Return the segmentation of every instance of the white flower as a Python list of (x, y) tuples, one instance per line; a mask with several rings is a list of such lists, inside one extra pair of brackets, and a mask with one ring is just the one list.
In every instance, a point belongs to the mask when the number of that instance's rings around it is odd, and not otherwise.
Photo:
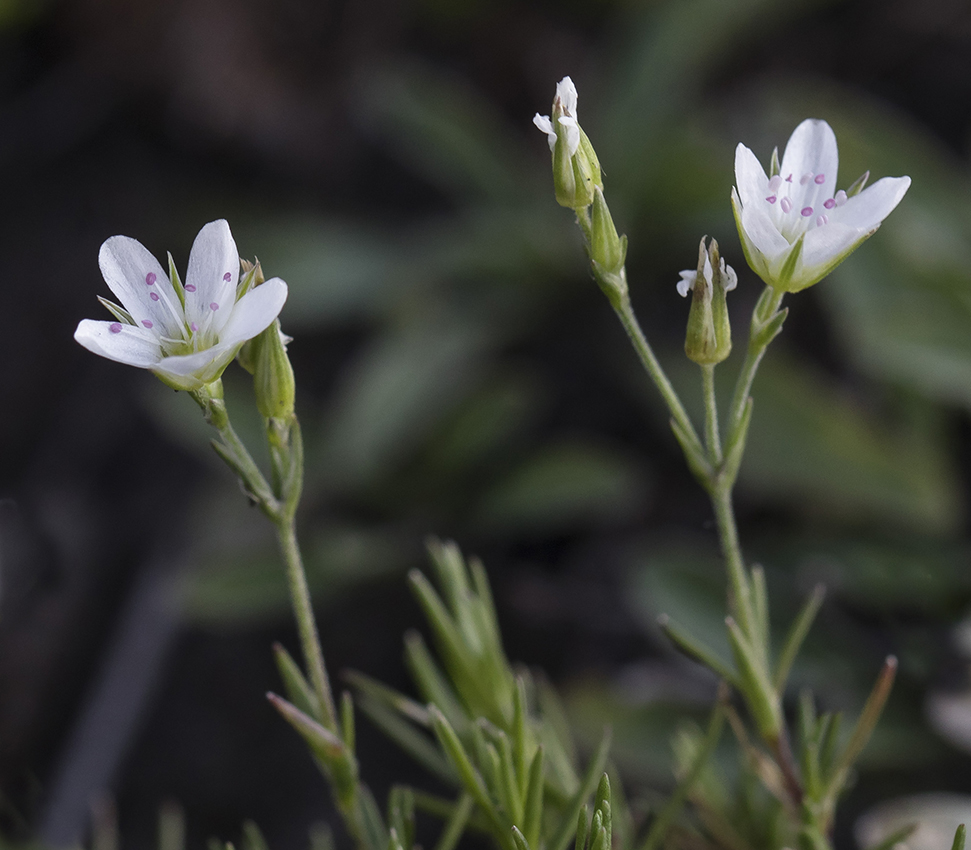
[[(570, 77), (566, 76), (556, 85), (556, 93), (553, 105), (553, 114), (559, 124), (566, 128), (566, 138), (570, 158), (574, 155), (579, 147), (581, 138), (579, 125), (577, 121), (577, 107), (578, 95), (575, 85)], [(557, 140), (557, 133), (551, 117), (536, 113), (532, 122), (542, 131), (547, 134), (550, 150), (554, 151)]]
[(884, 178), (859, 193), (836, 190), (838, 155), (835, 134), (824, 120), (807, 119), (796, 128), (787, 144), (778, 173), (768, 176), (751, 150), (741, 144), (737, 145), (735, 161), (736, 188), (732, 193), (732, 205), (746, 258), (753, 270), (768, 284), (784, 291), (799, 291), (820, 281), (876, 230), (903, 197), (911, 183), (910, 177)]
[(74, 338), (88, 350), (112, 360), (153, 371), (164, 383), (177, 389), (195, 390), (217, 379), (244, 343), (266, 329), (280, 313), (287, 296), (287, 285), (277, 277), (245, 292), (250, 278), (238, 287), (240, 260), (227, 221), (221, 220), (204, 225), (192, 245), (184, 288), (176, 275), (174, 282), (150, 252), (140, 242), (125, 236), (113, 236), (102, 244), (98, 259), (105, 281), (122, 306), (100, 299), (116, 317), (116, 321), (81, 320)]

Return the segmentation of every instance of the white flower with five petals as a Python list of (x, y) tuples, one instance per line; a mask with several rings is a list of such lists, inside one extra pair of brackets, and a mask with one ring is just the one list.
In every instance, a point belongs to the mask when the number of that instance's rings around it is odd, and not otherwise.
[(829, 125), (823, 120), (807, 119), (798, 126), (790, 137), (777, 173), (767, 174), (751, 150), (741, 144), (737, 145), (735, 161), (736, 188), (732, 191), (732, 205), (745, 256), (750, 266), (767, 284), (784, 291), (795, 292), (813, 285), (827, 275), (880, 226), (882, 222), (897, 205), (910, 186), (910, 177), (885, 177), (861, 192), (856, 185), (848, 191), (836, 189), (838, 154), (835, 136)]
[(86, 349), (112, 360), (152, 371), (166, 384), (176, 389), (194, 390), (217, 380), (245, 342), (265, 330), (279, 314), (287, 297), (287, 285), (276, 277), (250, 289), (251, 276), (239, 283), (240, 259), (227, 221), (221, 220), (204, 225), (192, 245), (184, 287), (173, 270), (171, 278), (151, 253), (137, 240), (123, 236), (113, 236), (103, 243), (99, 255), (100, 268), (108, 286), (122, 306), (100, 299), (117, 319), (113, 321), (81, 320), (74, 337)]

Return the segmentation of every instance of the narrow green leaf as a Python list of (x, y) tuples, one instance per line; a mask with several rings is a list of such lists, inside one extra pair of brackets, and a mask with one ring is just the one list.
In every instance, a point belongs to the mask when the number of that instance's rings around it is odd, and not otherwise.
[(604, 770), (609, 752), (611, 735), (608, 729), (604, 735), (596, 752), (592, 758), (576, 792), (570, 800), (562, 814), (562, 825), (548, 845), (549, 850), (566, 850), (573, 833), (573, 820), (586, 803), (596, 787), (600, 777)]
[[(868, 850), (890, 850), (902, 844), (907, 847), (906, 841), (916, 830), (919, 824), (913, 823), (904, 826), (892, 832), (877, 843), (865, 849)], [(958, 832), (963, 832), (964, 826), (962, 825), (958, 827)], [(962, 835), (961, 848), (958, 850), (963, 850), (963, 833)], [(956, 843), (958, 836), (956, 832), (955, 838)]]
[(580, 807), (577, 817), (577, 821), (574, 850), (586, 850), (589, 830), (589, 815), (586, 805)]
[(389, 843), (390, 835), (373, 795), (365, 785), (358, 783), (356, 787), (356, 817), (361, 825), (363, 832), (363, 836), (371, 850), (384, 850)]
[(385, 735), (390, 738), (416, 761), (442, 780), (449, 783), (458, 783), (458, 776), (433, 742), (387, 705), (366, 696), (361, 699), (360, 708)]
[(158, 825), (158, 850), (185, 850), (185, 817), (181, 806), (173, 802), (168, 802), (160, 806)]
[(514, 824), (512, 827), (512, 834), (514, 839), (516, 850), (530, 850), (530, 845), (519, 829)]
[(705, 451), (698, 440), (697, 436), (685, 430), (676, 419), (672, 418), (670, 422), (670, 426), (683, 452), (689, 467), (692, 472), (705, 489), (710, 492), (714, 471), (706, 456)]
[(342, 676), (362, 694), (391, 708), (414, 722), (431, 729), (431, 720), (427, 708), (396, 690), (358, 671), (346, 671)]
[(245, 820), (242, 826), (242, 840), (241, 844), (242, 850), (269, 850), (266, 840), (261, 831), (255, 822), (251, 820)]
[(350, 693), (344, 690), (341, 700), (341, 729), (342, 737), (348, 750), (354, 753), (356, 736), (354, 713), (354, 703)]
[(964, 850), (966, 838), (966, 828), (965, 824), (960, 824), (956, 830), (952, 846), (952, 850)]
[(604, 773), (598, 785), (594, 806), (594, 810), (601, 813), (603, 826), (606, 831), (608, 836), (612, 836), (612, 827), (611, 794), (610, 782), (607, 773)]
[(298, 709), (314, 719), (321, 724), (323, 719), (318, 699), (312, 688), (293, 658), (281, 644), (275, 642), (272, 647), (277, 668), (283, 682), (289, 699)]
[(818, 584), (803, 606), (792, 625), (786, 638), (779, 656), (773, 681), (774, 688), (781, 698), (784, 694), (785, 686), (792, 666), (806, 636), (822, 604), (825, 594), (825, 588), (822, 584)]
[(781, 706), (758, 655), (733, 618), (729, 617), (726, 621), (729, 639), (739, 672), (739, 681), (740, 689), (755, 720), (761, 735), (765, 740), (772, 741), (777, 739), (782, 725)]
[(656, 850), (663, 842), (670, 827), (680, 812), (718, 744), (725, 720), (725, 701), (727, 694), (719, 694), (719, 700), (712, 712), (704, 738), (694, 759), (665, 805), (654, 820), (643, 842), (637, 850)]
[[(763, 647), (767, 649), (770, 645), (770, 627), (768, 597), (764, 570), (760, 565), (756, 565), (751, 568), (750, 575), (750, 584), (752, 591), (753, 610), (755, 625), (758, 630), (759, 648)], [(764, 659), (767, 663), (769, 659)]]
[(404, 850), (412, 850), (415, 840), (415, 803), (414, 794), (411, 789), (405, 786), (396, 785), (392, 787), (388, 800), (388, 822), (389, 830), (394, 831)]
[(610, 841), (605, 827), (600, 825), (593, 831), (593, 835), (590, 847), (590, 850), (609, 850), (610, 846)]
[(749, 427), (752, 415), (753, 400), (751, 395), (745, 400), (737, 427), (729, 434), (726, 442), (724, 459), (721, 473), (724, 479), (729, 485), (733, 485), (737, 477), (745, 449)]
[(679, 650), (692, 659), (708, 667), (720, 677), (740, 690), (738, 674), (734, 671), (711, 650), (690, 636), (670, 620), (667, 615), (662, 615), (658, 620), (658, 626)]
[(523, 784), (520, 778), (525, 779), (524, 770), (518, 777), (515, 762), (513, 748), (508, 736), (504, 733), (500, 733), (499, 742), (499, 754), (500, 770), (507, 810), (513, 823), (518, 824), (523, 824), (524, 818), (525, 795), (522, 790)]
[(443, 714), (435, 706), (430, 707), (434, 730), (451, 763), (457, 772), (464, 787), (497, 829), (504, 831), (504, 826), (488, 794), (484, 780), (472, 763), (467, 752), (453, 729)]
[(466, 712), (460, 704), (450, 683), (442, 673), (432, 657), (421, 635), (415, 631), (410, 631), (405, 636), (405, 651), (407, 664), (421, 696), (428, 703), (436, 705), (445, 715), (455, 728), (464, 729), (468, 724)]
[[(521, 675), (516, 677), (513, 695), (513, 721), (511, 733), (513, 745), (515, 773), (519, 783), (520, 796), (525, 799), (527, 795), (528, 782), (526, 758), (527, 738), (526, 716), (527, 712), (527, 699), (524, 679)], [(529, 839), (528, 830), (525, 836)]]
[(435, 846), (435, 850), (454, 850), (463, 834), (474, 806), (474, 800), (468, 792), (462, 792), (455, 804), (454, 810), (446, 822), (438, 841)]
[(523, 820), (523, 831), (528, 843), (533, 847), (539, 847), (542, 821), (544, 794), (544, 763), (543, 748), (538, 747), (529, 768)]
[(821, 768), (825, 775), (829, 775), (833, 768), (837, 754), (837, 750), (841, 725), (842, 714), (838, 712), (829, 714), (824, 717), (825, 727), (821, 735), (820, 758)]
[(321, 759), (324, 764), (334, 766), (336, 762), (345, 759), (348, 753), (343, 741), (316, 721), (287, 701), (272, 693), (268, 693), (267, 698), (278, 711), (296, 730), (304, 739), (317, 757)]
[(876, 682), (851, 732), (849, 741), (838, 759), (827, 784), (826, 799), (834, 801), (842, 788), (849, 770), (870, 738), (888, 697), (894, 681), (897, 667), (897, 659), (893, 656), (887, 656)]

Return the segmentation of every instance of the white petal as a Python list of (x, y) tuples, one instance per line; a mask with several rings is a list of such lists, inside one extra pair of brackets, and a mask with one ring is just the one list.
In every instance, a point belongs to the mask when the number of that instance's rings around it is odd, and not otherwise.
[(580, 128), (575, 118), (569, 117), (561, 117), (558, 122), (566, 128), (566, 135), (568, 151), (571, 157), (575, 154), (580, 144)]
[(765, 198), (769, 195), (768, 186), (768, 178), (762, 166), (753, 152), (740, 142), (736, 149), (735, 164), (736, 185), (743, 207), (754, 206), (766, 203)]
[(828, 224), (814, 228), (805, 234), (803, 245), (803, 249), (800, 259), (801, 266), (808, 270), (829, 265), (836, 258), (845, 254), (868, 235), (867, 230), (832, 222)]
[(138, 324), (170, 337), (181, 337), (181, 307), (166, 273), (153, 255), (137, 240), (124, 236), (114, 236), (103, 242), (99, 254), (99, 265), (108, 287)]
[(911, 181), (908, 176), (897, 178), (885, 177), (855, 196), (848, 199), (845, 204), (834, 208), (829, 215), (832, 222), (859, 228), (868, 231), (877, 227), (898, 204), (910, 187)]
[(565, 76), (556, 86), (556, 98), (559, 99), (565, 112), (569, 115), (576, 117), (577, 113), (578, 94), (575, 86), (572, 80), (569, 76)]
[(207, 224), (200, 230), (191, 248), (186, 276), (185, 311), (187, 321), (197, 323), (201, 327), (212, 312), (212, 328), (218, 333), (227, 322), (232, 311), (240, 266), (238, 251), (228, 224), (225, 220), (218, 220)]
[(698, 273), (694, 270), (684, 270), (679, 272), (681, 279), (677, 284), (677, 291), (682, 297), (686, 297), (689, 291), (693, 289)]
[(240, 344), (254, 337), (268, 327), (279, 314), (286, 300), (288, 293), (287, 285), (278, 278), (272, 278), (248, 292), (236, 305), (220, 336), (220, 345), (231, 345)]
[(824, 175), (824, 180), (820, 187), (819, 193), (826, 198), (832, 197), (835, 190), (838, 166), (838, 153), (835, 135), (828, 123), (817, 119), (805, 119), (793, 132), (786, 146), (781, 165), (781, 176), (785, 179), (791, 174), (794, 182), (798, 183), (803, 174)]
[(542, 131), (547, 134), (550, 151), (554, 150), (557, 139), (556, 133), (549, 116), (546, 116), (536, 113), (533, 120), (534, 125)]
[(741, 212), (741, 223), (746, 235), (756, 249), (762, 253), (770, 262), (775, 258), (789, 250), (790, 244), (778, 230), (766, 211), (760, 205), (748, 206), (743, 206)]
[[(109, 322), (86, 319), (79, 323), (74, 336), (75, 340), (91, 352), (112, 360), (141, 368), (152, 368), (159, 362), (161, 355), (159, 342), (157, 336), (151, 332), (138, 327), (117, 322)], [(117, 332), (112, 332), (111, 327), (116, 327)]]

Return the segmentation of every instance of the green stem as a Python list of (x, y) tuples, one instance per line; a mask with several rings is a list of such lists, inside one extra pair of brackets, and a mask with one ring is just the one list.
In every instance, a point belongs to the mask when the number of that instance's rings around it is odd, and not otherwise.
[(719, 431), (717, 403), (714, 381), (715, 364), (701, 365), (704, 398), (706, 427), (705, 431), (708, 456), (713, 468), (717, 469), (723, 460), (722, 448)]
[(640, 360), (657, 387), (669, 409), (671, 415), (691, 442), (691, 448), (703, 457), (704, 449), (691, 421), (656, 357), (641, 328), (633, 311), (629, 297), (626, 293), (612, 304)]
[(281, 516), (277, 523), (278, 538), (286, 567), (286, 576), (305, 661), (313, 687), (320, 704), (323, 715), (323, 724), (331, 731), (339, 733), (335, 708), (323, 657), (312, 607), (310, 594), (296, 535), (294, 516)]
[(711, 499), (729, 579), (729, 608), (733, 613), (742, 632), (754, 646), (762, 646), (756, 628), (748, 579), (745, 573), (744, 563), (739, 541), (732, 501), (731, 487), (722, 482), (717, 482), (711, 492)]
[[(750, 339), (745, 360), (737, 380), (728, 420), (728, 435), (733, 436), (742, 419), (745, 403), (749, 396), (756, 373), (771, 339), (761, 342), (754, 338), (754, 333)], [(764, 323), (777, 312), (784, 296), (784, 292), (773, 288), (761, 314), (753, 316), (753, 331), (757, 321)]]
[(258, 501), (261, 507), (269, 517), (276, 522), (280, 506), (279, 502), (274, 495), (272, 489), (246, 448), (228, 421), (224, 427), (218, 428), (218, 432), (222, 440), (232, 451), (239, 466), (238, 470), (247, 488)]

